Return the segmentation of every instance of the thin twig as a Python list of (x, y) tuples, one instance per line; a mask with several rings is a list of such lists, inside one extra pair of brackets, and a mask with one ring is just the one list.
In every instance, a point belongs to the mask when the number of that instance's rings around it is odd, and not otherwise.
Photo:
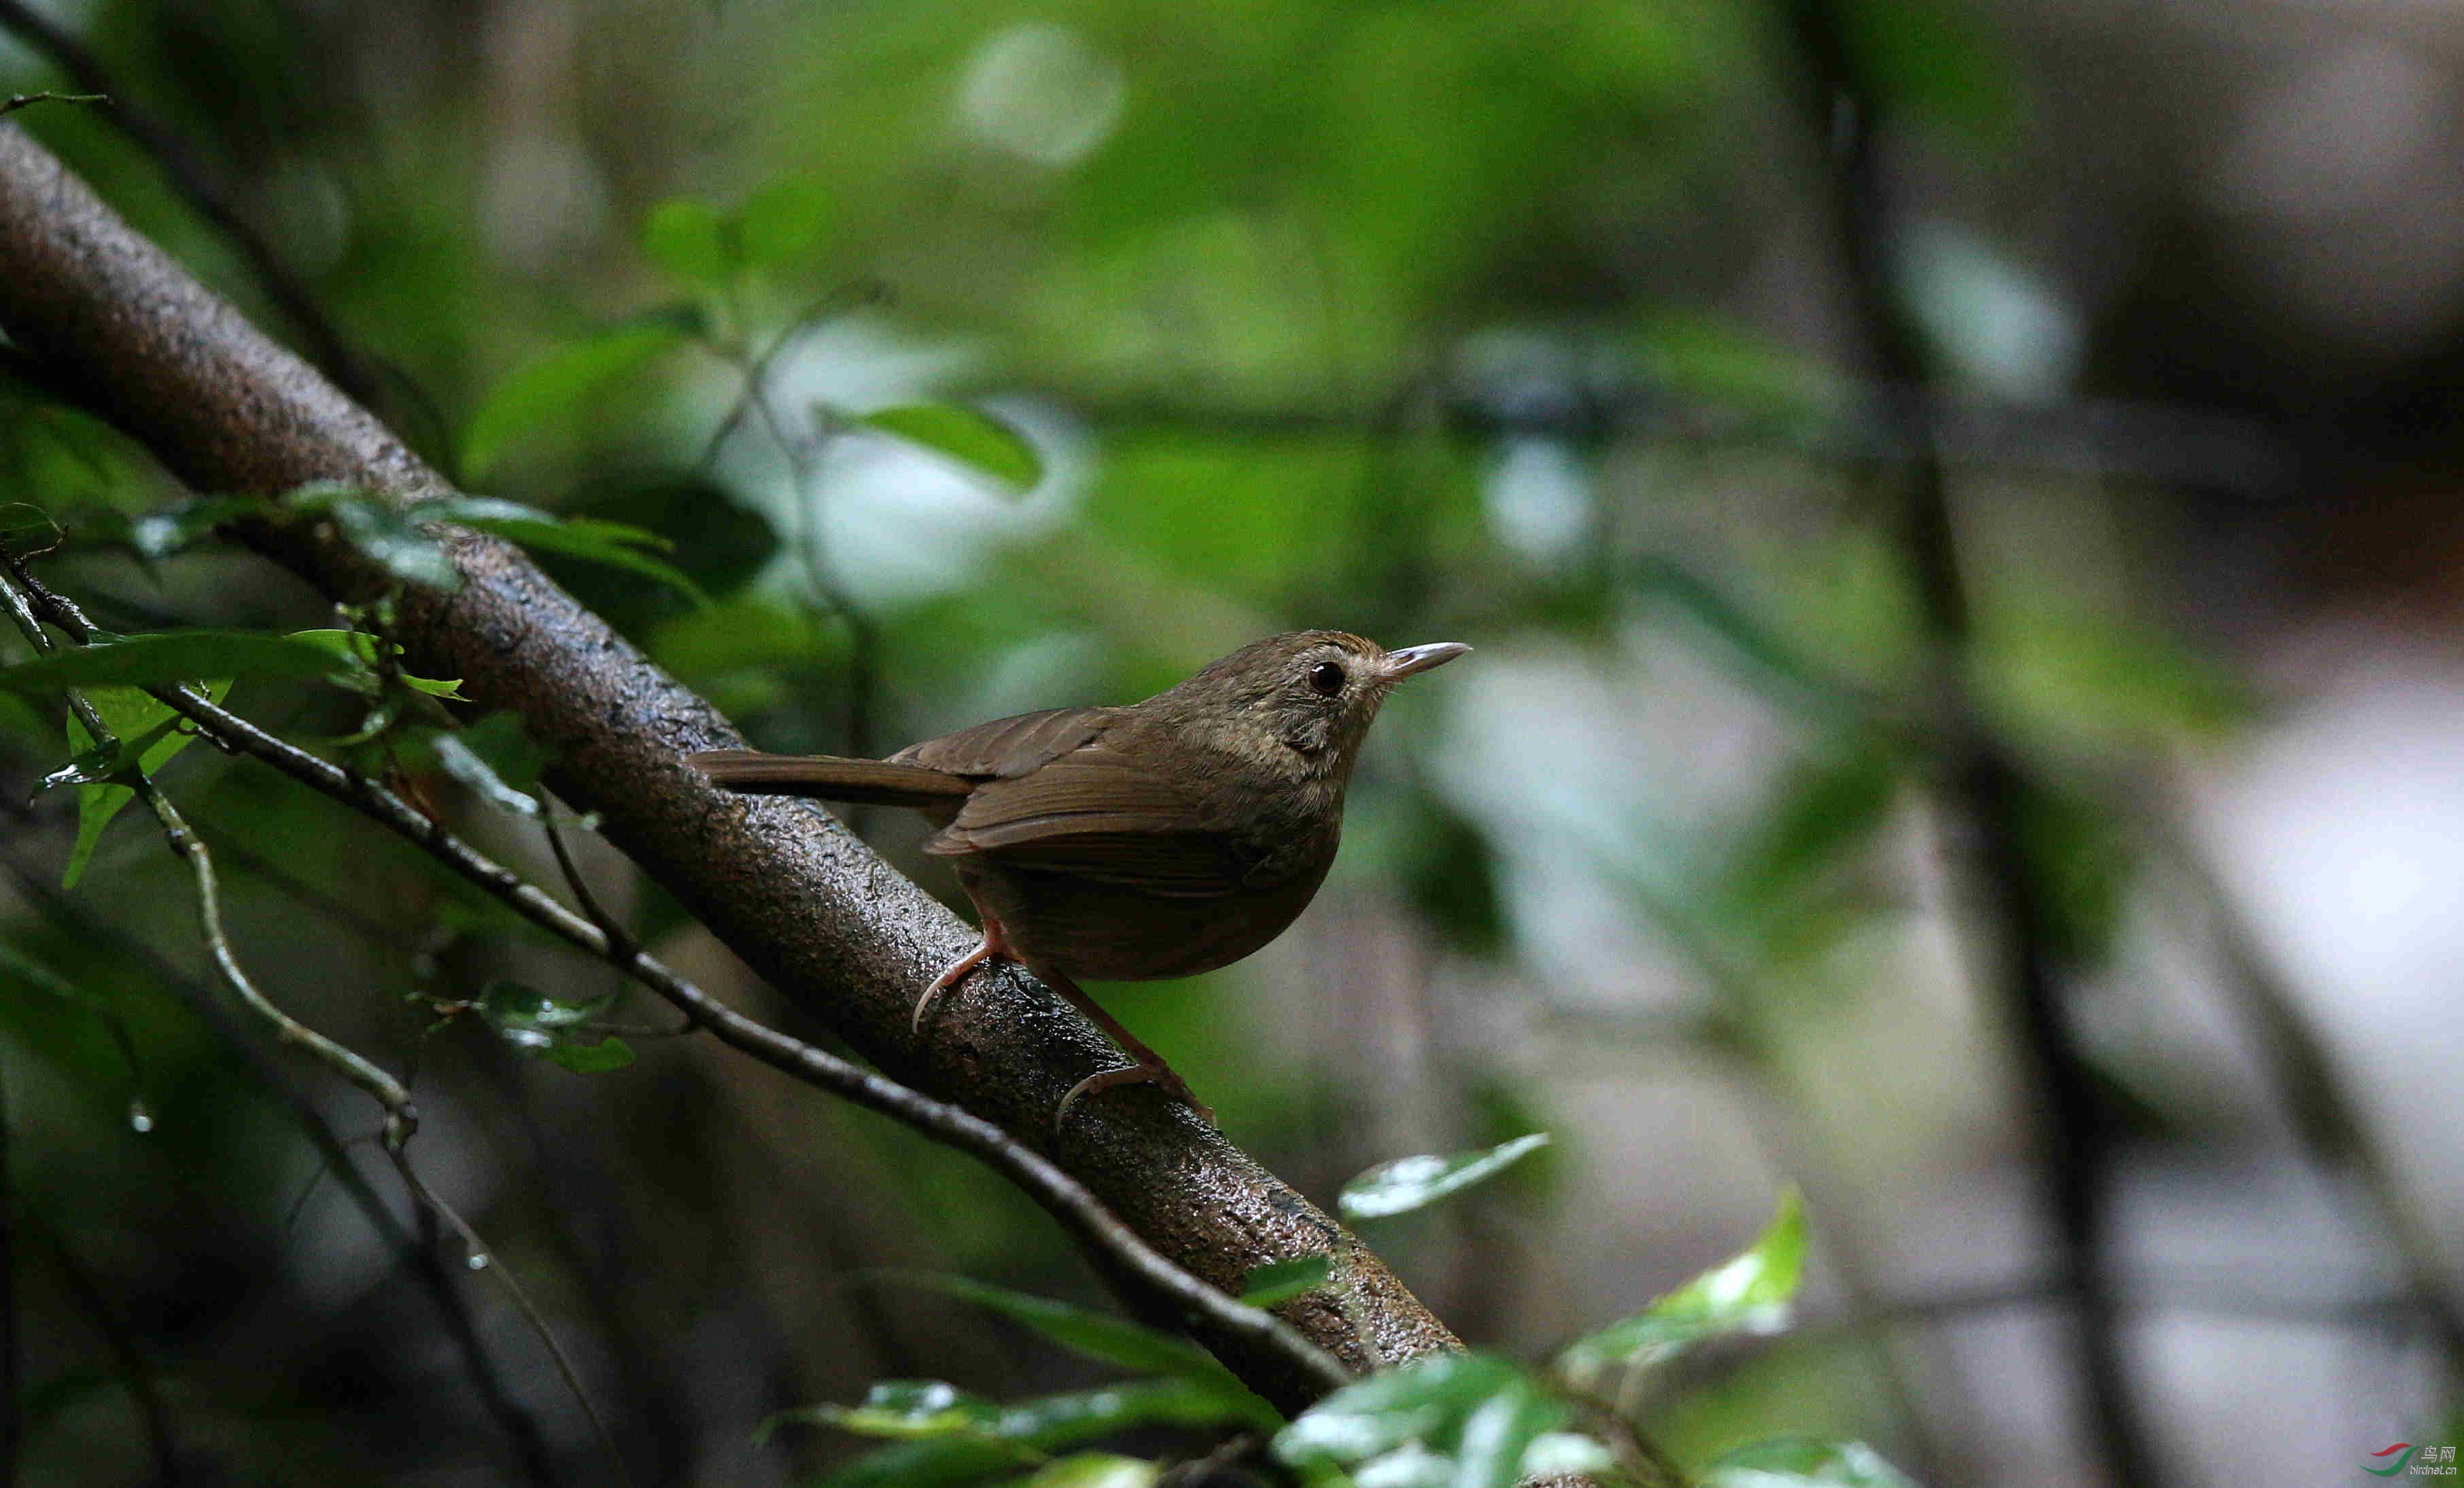
[[(565, 1349), (525, 1289), (463, 1216), (424, 1181), (408, 1161), (407, 1149), (420, 1120), (405, 1084), (365, 1058), (290, 1017), (256, 987), (231, 948), (221, 916), (219, 885), (209, 850), (169, 799), (142, 769), (130, 768), (124, 780), (155, 816), (174, 855), (188, 864), (196, 886), (200, 933), (219, 975), (245, 1006), (273, 1028), (276, 1041), (301, 1050), (367, 1094), (385, 1111), (382, 1148), (422, 1207), (451, 1226), (463, 1242), (471, 1269), (491, 1269), (547, 1349), (609, 1457), (619, 1483), (630, 1487), (630, 1474), (612, 1433)], [(0, 556), (17, 580), (43, 602), (47, 614), (80, 646), (90, 643), (93, 628), (75, 604), (41, 585), (14, 555), (0, 549)], [(23, 591), (0, 579), (0, 595), (37, 651), (53, 649)], [(66, 700), (99, 749), (114, 750), (120, 741), (82, 693), (71, 688)]]
[[(506, 1392), (503, 1372), (482, 1340), (465, 1300), (433, 1246), (416, 1243), (351, 1158), (346, 1145), (316, 1108), (290, 1087), (255, 1045), (247, 1039), (221, 1003), (207, 990), (143, 942), (96, 915), (13, 858), (0, 857), (0, 864), (19, 896), (84, 944), (115, 946), (209, 1028), (258, 1094), (288, 1119), (319, 1155), (320, 1174), (331, 1172), (387, 1253), (408, 1269), (434, 1304), (483, 1407), (508, 1438), (523, 1477), (543, 1488), (553, 1480), (544, 1441), (535, 1419)], [(0, 807), (20, 822), (32, 819), (29, 812), (0, 800)]]

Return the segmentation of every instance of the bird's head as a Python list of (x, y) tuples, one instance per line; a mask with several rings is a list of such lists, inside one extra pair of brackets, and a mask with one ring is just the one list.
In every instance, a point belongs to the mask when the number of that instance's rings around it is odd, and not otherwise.
[(1317, 629), (1268, 637), (1235, 650), (1154, 701), (1178, 705), (1284, 755), (1279, 762), (1304, 776), (1345, 777), (1386, 694), (1402, 679), (1440, 666), (1471, 648), (1458, 642), (1431, 643), (1390, 651), (1359, 635)]

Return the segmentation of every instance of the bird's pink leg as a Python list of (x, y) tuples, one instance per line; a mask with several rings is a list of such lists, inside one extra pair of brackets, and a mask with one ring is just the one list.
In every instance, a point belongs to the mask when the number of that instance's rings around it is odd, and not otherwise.
[(1213, 1109), (1199, 1101), (1165, 1061), (1114, 1019), (1067, 975), (1045, 967), (1033, 967), (1037, 975), (1102, 1029), (1133, 1061), (1132, 1065), (1097, 1072), (1077, 1083), (1065, 1096), (1053, 1115), (1057, 1130), (1073, 1105), (1082, 1098), (1117, 1085), (1142, 1083), (1153, 1083), (1192, 1108), (1211, 1126), (1217, 1124)]
[(1016, 961), (1018, 957), (1006, 940), (999, 921), (979, 902), (977, 906), (982, 923), (981, 939), (976, 948), (949, 964), (925, 990), (914, 1006), (911, 1028), (919, 1033), (934, 1005), (943, 993), (962, 980), (980, 964), (996, 958)]

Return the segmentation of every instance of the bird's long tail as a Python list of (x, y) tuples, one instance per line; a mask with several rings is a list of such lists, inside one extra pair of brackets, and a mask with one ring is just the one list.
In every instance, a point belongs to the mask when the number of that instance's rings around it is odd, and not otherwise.
[(742, 794), (786, 796), (868, 804), (885, 804), (923, 808), (954, 806), (973, 791), (973, 783), (961, 777), (920, 767), (869, 759), (825, 756), (792, 756), (747, 750), (720, 750), (687, 755), (687, 761), (724, 788)]

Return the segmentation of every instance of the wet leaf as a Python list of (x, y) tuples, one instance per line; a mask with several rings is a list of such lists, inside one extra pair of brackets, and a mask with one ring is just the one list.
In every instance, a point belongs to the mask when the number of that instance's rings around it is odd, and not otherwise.
[[(169, 726), (178, 716), (174, 711), (135, 688), (97, 687), (84, 689), (83, 695), (115, 737), (130, 740), (152, 739), (136, 757), (136, 767), (150, 776), (160, 770), (196, 736)], [(104, 783), (83, 783), (78, 786), (78, 832), (63, 872), (62, 887), (74, 888), (81, 878), (108, 824), (136, 796), (129, 786)], [(99, 747), (73, 709), (65, 720), (69, 747), (81, 755)], [(232, 679), (223, 678), (203, 684), (204, 695), (218, 704), (228, 693)], [(125, 761), (114, 760), (112, 774), (125, 768)]]
[(316, 482), (291, 491), (282, 497), (282, 507), (295, 514), (324, 517), (349, 545), (400, 581), (446, 592), (459, 590), (462, 577), (439, 540), (423, 528), (434, 518), (421, 515), (417, 504), (402, 505), (337, 482)]
[(1490, 1354), (1441, 1354), (1423, 1357), (1344, 1387), (1317, 1403), (1276, 1435), (1272, 1450), (1278, 1459), (1308, 1474), (1331, 1468), (1346, 1470), (1358, 1484), (1412, 1485), (1424, 1483), (1505, 1488), (1534, 1470), (1532, 1464), (1571, 1456), (1560, 1432), (1572, 1410), (1515, 1362)]
[(1442, 1155), (1425, 1154), (1395, 1160), (1370, 1169), (1347, 1183), (1338, 1197), (1338, 1210), (1347, 1218), (1356, 1220), (1387, 1217), (1417, 1210), (1484, 1181), (1549, 1144), (1550, 1135), (1543, 1132), (1527, 1134), (1493, 1148)]
[(862, 417), (854, 422), (922, 447), (1021, 492), (1034, 487), (1042, 478), (1044, 462), (1031, 444), (1011, 427), (977, 409), (953, 405), (930, 404), (895, 406)]
[(1557, 1368), (1578, 1384), (1589, 1384), (1609, 1368), (1659, 1365), (1705, 1339), (1738, 1332), (1768, 1333), (1786, 1325), (1789, 1303), (1800, 1282), (1809, 1235), (1800, 1200), (1793, 1188), (1782, 1194), (1775, 1217), (1755, 1242), (1738, 1257), (1657, 1300), (1642, 1312), (1578, 1340), (1560, 1354)]

